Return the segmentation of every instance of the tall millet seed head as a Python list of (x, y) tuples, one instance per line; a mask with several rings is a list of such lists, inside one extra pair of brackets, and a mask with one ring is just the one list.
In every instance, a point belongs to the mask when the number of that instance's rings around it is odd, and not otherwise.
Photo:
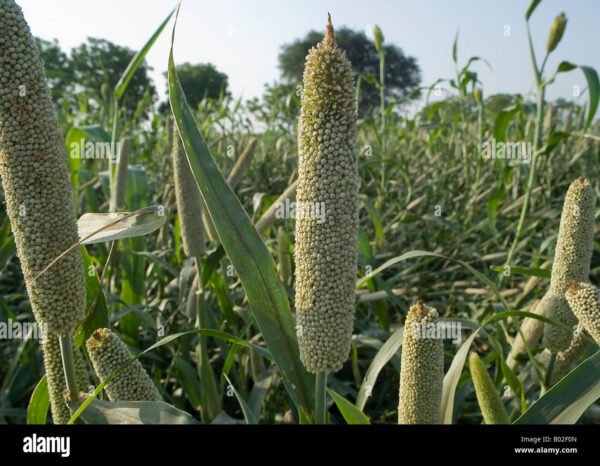
[(332, 25), (329, 19), (324, 40), (310, 50), (306, 58), (298, 140), (299, 159), (297, 193), (297, 211), (295, 227), (295, 305), (297, 316), (297, 330), (301, 359), (307, 370), (314, 373), (340, 370), (349, 354), (353, 323), (355, 300), (354, 290), (357, 273), (358, 199), (359, 184), (358, 171), (358, 152), (356, 146), (356, 119), (355, 86), (351, 65), (346, 56), (337, 46)]
[[(590, 264), (593, 248), (593, 237), (595, 194), (589, 181), (582, 176), (571, 183), (566, 196), (561, 217), (551, 276), (550, 293), (545, 314), (549, 318), (555, 320), (571, 328), (578, 324), (578, 320), (569, 306), (565, 297), (570, 281), (583, 282), (588, 280), (590, 269)], [(565, 350), (570, 346), (573, 336), (572, 332), (550, 324), (545, 324), (543, 343), (546, 348), (553, 352), (557, 352)]]
[(129, 161), (129, 156), (131, 149), (131, 138), (123, 136), (120, 141), (119, 145), (115, 175), (114, 190), (114, 194), (111, 198), (110, 203), (110, 211), (115, 212), (125, 208), (125, 201), (127, 184)]
[(189, 257), (200, 257), (205, 251), (205, 244), (204, 227), (202, 219), (202, 210), (204, 202), (198, 186), (190, 166), (177, 128), (174, 126), (173, 131), (172, 152), (172, 156), (176, 201), (184, 252)]
[[(58, 336), (48, 332), (42, 331), (42, 346), (44, 357), (44, 363), (50, 401), (51, 412), (54, 424), (66, 424), (71, 416), (71, 411), (66, 402), (65, 395), (67, 388), (64, 371), (62, 364), (60, 345)], [(79, 389), (83, 391), (90, 385), (90, 381), (87, 371), (87, 365), (81, 351), (77, 348), (75, 344), (71, 344), (74, 358), (75, 372)]]
[(78, 236), (72, 189), (64, 141), (58, 125), (46, 80), (42, 59), (20, 8), (11, 0), (0, 0), (0, 172), (6, 199), (6, 205), (25, 281), (35, 316), (40, 324), (45, 324), (51, 333), (66, 334), (84, 319), (86, 290), (82, 258), (78, 248), (73, 250), (42, 275), (34, 279), (52, 261), (78, 241)]
[[(591, 344), (588, 339), (584, 338), (586, 331), (580, 323), (577, 328), (577, 333), (575, 333), (568, 348), (555, 354), (555, 359), (550, 380), (550, 387), (559, 381), (577, 365)], [(550, 350), (545, 349), (535, 357), (548, 370), (553, 354)]]
[(477, 398), (485, 424), (509, 424), (509, 419), (499, 394), (483, 363), (477, 353), (470, 353), (469, 362), (471, 375), (475, 389)]
[(546, 49), (547, 53), (552, 52), (556, 48), (563, 36), (567, 23), (567, 19), (564, 13), (560, 13), (554, 20), (547, 40)]
[(243, 178), (245, 176), (245, 172), (252, 159), (258, 140), (256, 137), (250, 139), (241, 155), (240, 155), (227, 178), (227, 182), (232, 190), (234, 190)]
[(600, 345), (600, 289), (589, 283), (578, 283), (573, 280), (570, 284), (565, 296), (572, 310), (578, 319), (580, 323), (585, 329), (594, 339)]
[(402, 349), (399, 396), (398, 419), (398, 424), (441, 424), (441, 407), (443, 376), (443, 343), (441, 339), (437, 338), (438, 312), (419, 301), (410, 308), (405, 324)]
[(381, 54), (383, 53), (383, 49), (384, 37), (382, 32), (380, 28), (376, 25), (373, 30), (374, 39), (375, 47), (378, 53)]
[[(95, 331), (87, 341), (86, 346), (96, 374), (102, 382), (116, 370), (133, 358), (128, 348), (118, 335), (106, 328), (102, 328)], [(134, 359), (109, 382), (104, 387), (110, 401), (162, 401), (160, 394), (139, 361)]]

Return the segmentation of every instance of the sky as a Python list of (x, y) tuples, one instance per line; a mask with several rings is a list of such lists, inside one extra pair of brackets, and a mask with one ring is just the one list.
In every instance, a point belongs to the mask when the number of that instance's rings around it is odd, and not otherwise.
[[(386, 41), (401, 48), (405, 54), (416, 57), (422, 72), (422, 86), (429, 86), (439, 78), (451, 79), (457, 74), (452, 59), (452, 43), (458, 30), (458, 62), (462, 67), (471, 56), (483, 57), (491, 66), (482, 61), (475, 62), (471, 69), (477, 72), (486, 96), (498, 93), (520, 93), (526, 96), (534, 91), (524, 15), (530, 0), (456, 0), (452, 1), (436, 0), (410, 1), (404, 0), (218, 0), (184, 0), (178, 19), (174, 51), (175, 63), (212, 63), (229, 77), (230, 90), (235, 98), (261, 97), (265, 83), (272, 83), (280, 78), (277, 58), (282, 45), (304, 36), (312, 29), (324, 31), (328, 12), (331, 13), (334, 28), (344, 26), (363, 31), (372, 37), (373, 25), (379, 25)], [(162, 21), (178, 3), (174, 0), (16, 0), (21, 7), (34, 35), (47, 40), (56, 39), (66, 52), (85, 41), (88, 36), (103, 38), (137, 51), (142, 47)], [(551, 74), (563, 60), (600, 69), (600, 50), (596, 36), (600, 27), (600, 2), (593, 0), (543, 0), (531, 17), (530, 24), (538, 61), (542, 62), (549, 30), (555, 16), (564, 11), (569, 20), (563, 40), (549, 58), (546, 68)], [(547, 90), (546, 99), (588, 100), (586, 94), (579, 95), (587, 86), (583, 73), (579, 69), (560, 74)], [(166, 94), (166, 84), (163, 75), (167, 67), (173, 19), (148, 54), (146, 60), (153, 69), (152, 75), (162, 99)]]

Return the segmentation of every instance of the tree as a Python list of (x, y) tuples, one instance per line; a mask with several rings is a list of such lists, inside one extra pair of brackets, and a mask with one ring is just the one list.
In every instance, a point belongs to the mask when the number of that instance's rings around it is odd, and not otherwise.
[[(228, 76), (224, 73), (218, 71), (214, 65), (210, 63), (202, 64), (191, 64), (187, 62), (176, 66), (177, 75), (180, 83), (185, 95), (190, 108), (197, 109), (198, 105), (204, 98), (213, 99), (219, 99), (221, 95), (226, 96), (230, 95), (228, 88)], [(161, 114), (167, 111), (169, 107), (168, 102), (163, 102), (158, 109)], [(167, 72), (164, 77), (168, 79)]]
[[(114, 44), (104, 39), (88, 38), (86, 43), (82, 44), (71, 51), (71, 60), (77, 85), (88, 91), (99, 102), (104, 100), (103, 90), (113, 89), (124, 71), (135, 54), (131, 49)], [(149, 76), (151, 69), (144, 60), (137, 69), (120, 101), (120, 105), (125, 109), (128, 115), (133, 115), (138, 109), (138, 103), (143, 100), (148, 91), (150, 95), (150, 104), (156, 100), (156, 90)], [(144, 118), (148, 116), (148, 107), (143, 113)]]
[[(337, 43), (341, 49), (345, 50), (356, 74), (370, 75), (375, 79), (370, 82), (362, 80), (361, 85), (361, 94), (359, 104), (359, 112), (364, 115), (379, 105), (379, 91), (374, 81), (379, 82), (379, 57), (373, 41), (369, 40), (363, 32), (354, 31), (348, 28), (340, 28), (335, 34)], [(383, 47), (385, 58), (385, 98), (387, 102), (400, 99), (408, 95), (417, 88), (422, 76), (415, 57), (405, 56), (402, 50), (396, 46), (388, 44)], [(323, 39), (323, 32), (311, 31), (305, 38), (297, 40), (290, 44), (283, 45), (279, 58), (279, 65), (283, 79), (294, 84), (302, 81), (305, 57), (310, 49)]]
[(176, 67), (178, 78), (189, 104), (192, 108), (196, 108), (202, 99), (206, 98), (213, 99), (217, 99), (222, 95), (229, 95), (228, 86), (228, 77), (225, 73), (219, 72), (212, 63), (191, 65), (187, 62)]
[(57, 40), (47, 41), (36, 37), (35, 40), (43, 60), (49, 85), (52, 91), (52, 95), (55, 100), (65, 97), (65, 94), (69, 93), (74, 79), (74, 72), (72, 64), (67, 54), (61, 49)]

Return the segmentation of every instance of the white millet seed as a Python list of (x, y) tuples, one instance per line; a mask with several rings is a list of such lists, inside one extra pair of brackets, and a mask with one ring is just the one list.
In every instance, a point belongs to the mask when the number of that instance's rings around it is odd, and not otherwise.
[[(323, 41), (309, 51), (305, 64), (301, 114), (299, 121), (299, 173), (296, 197), (297, 204), (305, 208), (302, 215), (296, 215), (295, 238), (295, 306), (301, 359), (307, 370), (314, 373), (340, 370), (349, 355), (353, 325), (355, 298), (354, 290), (357, 276), (358, 195), (359, 189), (358, 166), (358, 152), (356, 148), (356, 111), (354, 79), (351, 66), (345, 54), (337, 46), (330, 21)], [(323, 218), (309, 214), (322, 206), (325, 210)], [(323, 128), (331, 128), (331, 133), (324, 132)]]

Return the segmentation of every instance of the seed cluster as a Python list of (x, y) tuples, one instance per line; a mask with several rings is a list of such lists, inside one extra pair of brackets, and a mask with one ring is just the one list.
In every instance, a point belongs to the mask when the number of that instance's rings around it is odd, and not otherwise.
[(0, 172), (6, 199), (7, 210), (33, 311), (38, 322), (46, 325), (49, 331), (60, 334), (68, 333), (84, 318), (86, 293), (83, 265), (80, 252), (77, 248), (58, 261), (54, 266), (36, 280), (33, 278), (62, 253), (78, 241), (77, 225), (65, 146), (55, 115), (39, 52), (20, 8), (11, 0), (0, 0)]
[(192, 171), (182, 144), (178, 130), (174, 126), (173, 135), (172, 156), (175, 186), (176, 200), (184, 252), (189, 257), (197, 257), (202, 255), (205, 251), (205, 242), (204, 229), (202, 219), (202, 213), (203, 199)]
[[(550, 385), (554, 385), (559, 381), (569, 372), (574, 368), (590, 345), (590, 342), (582, 337), (585, 332), (584, 328), (580, 325), (577, 329), (576, 333), (573, 337), (569, 346), (567, 349), (556, 353), (556, 356), (550, 380)], [(538, 355), (536, 359), (542, 363), (546, 367), (548, 367), (552, 356), (552, 351), (546, 349)]]
[(312, 372), (339, 371), (348, 357), (354, 317), (354, 289), (356, 281), (356, 268), (358, 236), (358, 152), (356, 148), (356, 110), (354, 80), (350, 63), (343, 52), (337, 47), (330, 21), (325, 39), (309, 51), (304, 70), (304, 91), (302, 97), (302, 108), (298, 129), (298, 146), (299, 158), (296, 200), (299, 205), (306, 206), (325, 205), (324, 221), (304, 214), (296, 219), (296, 242), (294, 254), (296, 265), (296, 304), (298, 339), (300, 346), (300, 357), (305, 367)]
[(476, 353), (471, 353), (469, 360), (470, 371), (476, 393), (477, 400), (483, 416), (485, 424), (509, 424), (509, 420), (505, 409), (497, 390), (492, 381), (488, 373), (486, 368), (480, 358)]
[(119, 144), (119, 149), (116, 168), (114, 186), (115, 195), (111, 199), (111, 211), (115, 211), (125, 208), (125, 200), (127, 184), (129, 159), (129, 154), (131, 150), (131, 138), (127, 137), (122, 137)]
[(564, 33), (566, 27), (567, 19), (564, 13), (562, 13), (556, 17), (553, 23), (547, 40), (546, 49), (548, 53), (552, 52), (557, 46), (561, 39)]
[[(55, 424), (63, 424), (67, 423), (71, 416), (71, 412), (65, 400), (65, 392), (67, 389), (62, 363), (59, 339), (57, 336), (51, 333), (43, 332), (42, 339), (42, 346), (44, 357), (44, 363), (49, 392), (52, 417)], [(73, 344), (72, 348), (76, 380), (80, 392), (84, 392), (90, 386), (90, 380), (87, 371), (87, 365), (80, 350)]]
[[(570, 281), (583, 282), (588, 281), (591, 257), (593, 249), (593, 230), (595, 197), (590, 182), (586, 179), (579, 177), (570, 186), (566, 196), (561, 217), (558, 237), (552, 270), (550, 289), (551, 294), (545, 315), (549, 318), (572, 328), (579, 322), (568, 305), (565, 295)], [(545, 324), (544, 333), (544, 346), (553, 352), (565, 351), (570, 345), (573, 337), (573, 333), (551, 324)]]
[(349, 354), (353, 324), (355, 297), (354, 291), (357, 273), (358, 197), (359, 186), (358, 169), (358, 152), (356, 146), (356, 112), (354, 79), (350, 63), (335, 41), (332, 26), (329, 22), (327, 33), (322, 41), (307, 54), (304, 73), (304, 86), (298, 136), (299, 156), (297, 203), (304, 206), (325, 205), (324, 221), (304, 215), (296, 219), (295, 240), (295, 305), (297, 316), (297, 330), (301, 359), (306, 369), (314, 373), (340, 370)]
[(589, 283), (580, 283), (572, 282), (565, 296), (572, 310), (579, 320), (581, 324), (592, 337), (600, 344), (600, 289)]
[[(161, 396), (139, 361), (135, 360), (129, 364), (114, 377), (104, 388), (111, 401), (163, 401)], [(114, 333), (109, 329), (103, 328), (95, 331), (86, 343), (87, 348), (97, 376), (102, 381), (109, 377), (114, 371), (130, 360), (132, 356), (124, 342)]]
[(405, 323), (403, 339), (400, 380), (398, 418), (398, 424), (441, 424), (441, 407), (443, 376), (443, 343), (441, 339), (435, 338), (426, 338), (417, 330), (425, 324), (438, 323), (438, 312), (419, 301), (415, 305), (411, 306)]

